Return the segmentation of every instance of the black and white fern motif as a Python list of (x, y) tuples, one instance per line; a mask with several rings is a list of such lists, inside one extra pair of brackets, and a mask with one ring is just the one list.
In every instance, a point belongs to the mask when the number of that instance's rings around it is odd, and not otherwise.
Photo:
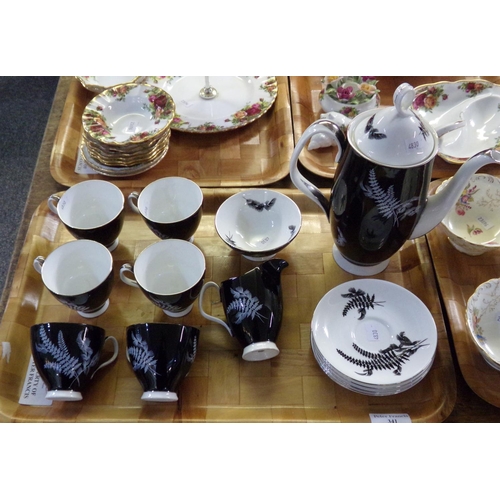
[(417, 205), (419, 197), (415, 196), (403, 202), (394, 196), (394, 186), (391, 185), (387, 190), (381, 188), (376, 178), (375, 170), (371, 169), (368, 176), (368, 185), (362, 185), (361, 187), (366, 196), (374, 200), (380, 215), (379, 216), (385, 220), (393, 218), (393, 225), (399, 225), (400, 221), (407, 217), (416, 215), (420, 209)]
[(340, 247), (345, 246), (347, 242), (346, 238), (345, 237), (339, 227), (337, 227), (337, 236), (336, 245)]
[(62, 331), (59, 331), (57, 338), (57, 344), (54, 344), (48, 336), (43, 325), (40, 329), (40, 338), (41, 342), (35, 345), (36, 351), (42, 354), (49, 354), (53, 360), (44, 362), (44, 368), (54, 371), (74, 380), (70, 385), (71, 386), (75, 381), (79, 381), (79, 377), (83, 374), (88, 375), (90, 370), (98, 361), (99, 357), (99, 353), (94, 354), (90, 344), (90, 340), (83, 337), (83, 330), (78, 333), (77, 338), (77, 344), (82, 354), (80, 358), (71, 355), (66, 345)]
[(341, 314), (345, 317), (350, 310), (356, 309), (359, 314), (360, 315), (358, 319), (361, 320), (365, 318), (368, 309), (372, 308), (373, 310), (375, 305), (384, 307), (381, 304), (385, 301), (379, 302), (375, 302), (375, 294), (371, 295), (371, 296), (362, 290), (351, 287), (347, 294), (341, 294), (341, 296), (345, 298), (350, 298), (343, 310)]
[(225, 236), (225, 240), (231, 245), (236, 247), (237, 246), (232, 234), (230, 233), (226, 235)]
[(353, 349), (366, 359), (356, 358), (348, 355), (339, 349), (336, 350), (343, 358), (355, 365), (362, 368), (364, 372), (355, 372), (360, 375), (371, 376), (376, 370), (391, 370), (396, 375), (401, 375), (403, 366), (418, 349), (425, 346), (426, 339), (418, 341), (412, 341), (402, 332), (396, 336), (400, 344), (390, 344), (390, 346), (377, 352), (371, 352), (360, 348), (357, 344), (353, 343)]
[(289, 225), (288, 228), (290, 231), (290, 235), (289, 239), (291, 239), (293, 236), (295, 232), (296, 228), (296, 226), (294, 225)]
[(374, 139), (378, 140), (387, 138), (388, 137), (384, 134), (378, 131), (378, 129), (373, 127), (373, 123), (375, 115), (373, 115), (368, 121), (365, 127), (365, 133), (368, 133), (368, 138), (370, 139)]
[(241, 287), (237, 287), (231, 290), (234, 300), (228, 305), (226, 313), (228, 314), (232, 313), (235, 318), (235, 324), (240, 324), (244, 319), (248, 318), (255, 319), (256, 317), (263, 321), (265, 320), (265, 316), (259, 313), (263, 306), (259, 301), (257, 297), (253, 297), (249, 290), (245, 290)]
[(149, 348), (148, 344), (142, 337), (140, 333), (131, 335), (133, 345), (129, 347), (127, 351), (134, 371), (142, 371), (145, 373), (150, 373), (153, 375), (157, 375), (156, 369), (157, 361), (153, 353)]
[(187, 362), (191, 363), (194, 362), (195, 356), (196, 358), (197, 346), (197, 337), (195, 336), (193, 336), (193, 342), (192, 351), (188, 351), (187, 355), (186, 353), (186, 358)]
[(276, 198), (273, 198), (269, 201), (263, 202), (259, 202), (255, 200), (251, 199), (245, 199), (247, 205), (253, 208), (258, 212), (262, 212), (264, 209), (268, 211), (272, 208), (276, 201)]

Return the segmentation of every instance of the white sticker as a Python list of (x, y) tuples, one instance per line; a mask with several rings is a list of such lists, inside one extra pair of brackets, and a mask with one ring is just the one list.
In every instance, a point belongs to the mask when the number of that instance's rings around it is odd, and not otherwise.
[(480, 216), (476, 218), (478, 222), (485, 230), (488, 230), (495, 226), (494, 225), (482, 216)]
[(183, 105), (183, 106), (188, 107), (192, 106), (193, 103), (185, 100), (183, 99), (184, 100), (180, 100), (180, 103), (184, 104)]
[(75, 173), (83, 175), (94, 174), (97, 172), (90, 167), (89, 167), (83, 159), (79, 150), (75, 167)]
[(136, 128), (136, 122), (132, 121), (133, 122), (130, 122), (126, 130), (127, 133), (134, 133)]
[(413, 138), (414, 139), (409, 140), (405, 140), (407, 152), (410, 153), (421, 152), (422, 148), (421, 140)]
[(41, 378), (37, 370), (32, 357), (31, 356), (24, 383), (18, 404), (38, 406), (51, 406), (53, 401), (46, 399), (47, 387)]
[(369, 323), (371, 322), (367, 322), (363, 325), (364, 327), (366, 338), (366, 340), (371, 342), (375, 342), (380, 340), (380, 336), (376, 326), (371, 324)]
[(409, 415), (405, 413), (406, 414), (377, 414), (369, 413), (371, 423), (411, 423), (411, 419)]
[(7, 363), (10, 361), (11, 347), (11, 346), (10, 342), (2, 342), (2, 358), (0, 359), (6, 359)]

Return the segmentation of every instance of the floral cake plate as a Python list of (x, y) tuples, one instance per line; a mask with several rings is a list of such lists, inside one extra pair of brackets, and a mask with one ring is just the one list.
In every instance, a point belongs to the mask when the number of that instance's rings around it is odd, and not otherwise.
[(459, 164), (463, 163), (476, 153), (491, 148), (500, 148), (500, 86), (485, 80), (477, 79), (472, 79), (453, 82), (442, 82), (423, 85), (415, 88), (416, 96), (413, 103), (413, 107), (419, 115), (426, 119), (431, 126), (439, 128), (460, 120), (464, 121), (463, 127), (443, 135), (441, 139), (438, 153), (446, 162)]
[(200, 91), (205, 87), (205, 76), (150, 76), (145, 79), (144, 83), (157, 86), (169, 93), (175, 102), (176, 112), (171, 128), (184, 132), (197, 133), (210, 133), (221, 132), (242, 127), (253, 122), (262, 116), (269, 110), (276, 99), (278, 87), (276, 77), (272, 76), (213, 76), (209, 77), (210, 86), (216, 89), (217, 95), (212, 99), (205, 99), (200, 96)]
[(433, 362), (437, 346), (437, 328), (431, 313), (420, 299), (404, 288), (391, 282), (375, 279), (358, 279), (341, 284), (329, 291), (319, 302), (313, 314), (311, 326), (311, 343), (315, 357), (323, 371), (336, 382), (353, 391), (371, 395), (391, 395), (411, 388), (427, 374)]

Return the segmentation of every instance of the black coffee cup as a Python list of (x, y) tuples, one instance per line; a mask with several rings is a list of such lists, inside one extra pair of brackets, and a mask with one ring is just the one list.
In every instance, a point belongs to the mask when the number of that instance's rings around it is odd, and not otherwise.
[(139, 193), (134, 191), (128, 197), (129, 206), (136, 212), (140, 214), (147, 225), (155, 235), (162, 239), (178, 239), (193, 241), (194, 235), (200, 223), (202, 216), (203, 193), (200, 188), (194, 181), (181, 177), (164, 177), (149, 184)]
[[(114, 337), (105, 335), (105, 330), (97, 326), (79, 323), (59, 322), (49, 322), (33, 325), (30, 330), (32, 355), (35, 365), (48, 390), (46, 398), (51, 400), (64, 401), (77, 401), (82, 399), (82, 391), (87, 388), (96, 371), (112, 363), (118, 355), (118, 342)], [(113, 343), (113, 355), (101, 364), (100, 360), (104, 345), (109, 341)]]
[(109, 250), (103, 245), (97, 242), (89, 240), (74, 240), (59, 246), (46, 257), (38, 256), (34, 259), (33, 265), (36, 271), (40, 273), (45, 286), (59, 302), (78, 312), (83, 318), (94, 318), (105, 312), (109, 305), (109, 298), (113, 285), (113, 259)]
[(71, 234), (78, 239), (87, 239), (99, 242), (112, 251), (117, 247), (124, 220), (124, 204), (125, 200), (122, 191), (112, 183), (101, 180), (87, 180), (74, 185), (61, 195), (53, 193), (48, 199), (48, 208), (57, 215)]
[(194, 327), (175, 324), (153, 323), (128, 325), (126, 334), (127, 344), (126, 356), (135, 374), (143, 389), (141, 400), (163, 402), (174, 402), (178, 400), (178, 390), (182, 382), (187, 375), (195, 359), (200, 330)]
[[(146, 297), (155, 305), (163, 310), (168, 316), (179, 317), (186, 315), (191, 311), (203, 285), (206, 268), (205, 257), (201, 250), (194, 244), (184, 240), (174, 239), (168, 239), (151, 244), (140, 253), (133, 265), (127, 263), (123, 264), (120, 270), (121, 281), (131, 286), (140, 288)], [(126, 275), (132, 275), (132, 279)]]

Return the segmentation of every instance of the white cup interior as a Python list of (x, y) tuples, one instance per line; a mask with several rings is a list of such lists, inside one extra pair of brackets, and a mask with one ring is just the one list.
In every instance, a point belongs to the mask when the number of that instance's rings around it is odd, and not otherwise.
[(41, 271), (43, 282), (48, 289), (57, 294), (72, 296), (90, 291), (104, 281), (112, 270), (113, 262), (110, 252), (102, 244), (89, 240), (75, 240), (58, 247), (45, 259)]
[(201, 207), (203, 200), (203, 195), (201, 190), (196, 183), (188, 179), (180, 177), (167, 177), (155, 181), (151, 183), (142, 190), (138, 199), (138, 208), (142, 215), (153, 222), (166, 223), (178, 222), (187, 218), (194, 214)]
[(171, 295), (181, 293), (191, 288), (202, 278), (205, 271), (205, 258), (200, 249), (193, 244), (184, 240), (170, 239), (154, 243), (141, 252), (134, 263), (134, 276), (140, 286), (150, 292), (161, 295)]
[(98, 180), (91, 180), (79, 183), (68, 189), (62, 196), (57, 205), (57, 209), (60, 219), (67, 225), (76, 229), (90, 229), (99, 227), (115, 219), (124, 207), (124, 198), (123, 194), (119, 188), (110, 182)]

